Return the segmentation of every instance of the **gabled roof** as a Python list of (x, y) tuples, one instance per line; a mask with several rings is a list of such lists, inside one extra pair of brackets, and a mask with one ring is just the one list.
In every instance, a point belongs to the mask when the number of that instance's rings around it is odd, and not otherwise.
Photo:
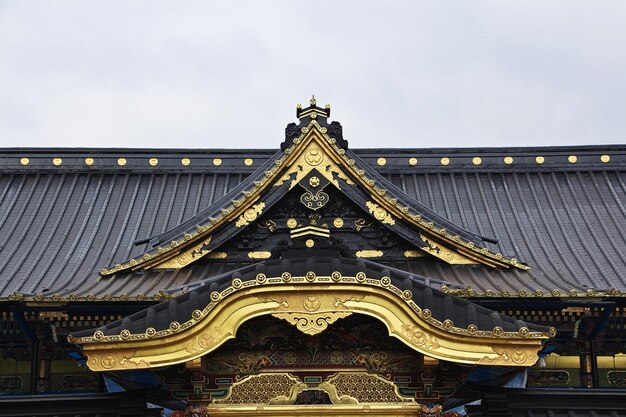
[[(22, 293), (26, 299), (40, 300), (101, 299), (141, 299), (159, 295), (159, 291), (191, 283), (246, 265), (226, 259), (197, 262), (178, 270), (119, 271), (111, 276), (100, 277), (100, 269), (127, 259), (139, 257), (152, 249), (147, 241), (135, 246), (134, 241), (166, 233), (210, 207), (237, 188), (260, 165), (273, 159), (278, 153), (267, 150), (146, 150), (100, 149), (36, 149), (15, 148), (0, 150), (0, 298)], [(430, 258), (387, 260), (384, 255), (376, 261), (431, 278), (434, 285), (469, 295), (547, 295), (556, 290), (559, 297), (574, 289), (578, 295), (591, 291), (597, 294), (616, 295), (612, 288), (626, 293), (626, 226), (626, 145), (573, 147), (494, 149), (408, 149), (346, 150), (361, 159), (369, 178), (377, 180), (379, 174), (394, 185), (387, 190), (400, 190), (450, 222), (477, 235), (498, 238), (498, 244), (483, 242), (492, 253), (504, 253), (530, 265), (531, 269), (485, 267), (478, 265), (451, 265)]]
[(102, 275), (110, 275), (125, 269), (178, 268), (189, 265), (222, 245), (256, 220), (263, 211), (280, 201), (288, 191), (299, 184), (307, 191), (300, 198), (314, 211), (327, 202), (329, 197), (323, 190), (327, 185), (334, 186), (379, 221), (409, 242), (445, 260), (443, 251), (465, 263), (478, 263), (494, 267), (515, 267), (525, 270), (529, 268), (514, 258), (508, 258), (501, 253), (493, 253), (485, 244), (489, 239), (467, 230), (442, 216), (408, 195), (372, 169), (347, 147), (338, 123), (327, 123), (327, 110), (318, 108), (312, 100), (311, 107), (298, 112), (301, 124), (288, 126), (288, 136), (277, 153), (219, 201), (172, 229), (149, 239), (152, 248), (141, 256), (102, 269)]

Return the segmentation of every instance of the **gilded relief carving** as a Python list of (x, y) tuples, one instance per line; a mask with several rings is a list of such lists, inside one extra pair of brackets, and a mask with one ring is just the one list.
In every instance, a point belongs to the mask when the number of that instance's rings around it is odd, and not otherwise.
[(270, 374), (252, 375), (234, 384), (231, 388), (229, 395), (224, 399), (214, 401), (215, 404), (263, 404), (267, 405), (275, 403), (287, 403), (283, 398), (290, 398), (293, 392), (302, 382), (297, 378), (285, 373), (280, 374)]
[(173, 268), (178, 269), (183, 267), (189, 264), (202, 257), (210, 252), (206, 247), (207, 247), (213, 238), (209, 237), (191, 248), (169, 259), (164, 262), (157, 264), (152, 267), (158, 269)]
[[(344, 180), (348, 185), (355, 185), (338, 165), (329, 156), (316, 141), (312, 141), (308, 146), (292, 164), (289, 168), (276, 182), (273, 186), (279, 186), (291, 179), (289, 189), (291, 189), (306, 177), (311, 171), (315, 170), (317, 174), (325, 178), (339, 189), (341, 188), (337, 178)], [(313, 185), (320, 179), (316, 176), (310, 179), (310, 186), (315, 188), (318, 185)], [(317, 181), (312, 179), (317, 178)]]
[(341, 297), (331, 293), (317, 292), (313, 295), (299, 294), (288, 294), (280, 298), (265, 299), (279, 303), (278, 307), (272, 312), (272, 316), (285, 320), (296, 327), (297, 329), (306, 334), (313, 335), (320, 333), (327, 329), (329, 325), (342, 318), (348, 317), (353, 313), (345, 306), (345, 302), (349, 300), (358, 301), (364, 297)]
[(366, 201), (366, 205), (369, 211), (374, 217), (377, 220), (385, 224), (393, 225), (395, 224), (395, 220), (388, 211), (379, 205), (370, 201)]
[(265, 207), (265, 203), (260, 202), (247, 209), (242, 215), (240, 215), (235, 224), (238, 228), (249, 224), (257, 218), (262, 212)]
[(328, 379), (328, 383), (332, 385), (336, 388), (337, 396), (340, 398), (350, 396), (356, 399), (357, 403), (393, 403), (404, 402), (415, 403), (414, 399), (404, 397), (400, 395), (397, 388), (393, 382), (384, 379), (377, 375), (358, 372), (342, 372), (333, 376)]
[(459, 253), (444, 246), (439, 244), (426, 236), (420, 233), (420, 238), (427, 243), (427, 246), (420, 248), (430, 254), (450, 264), (458, 265), (469, 264), (477, 264), (477, 262), (471, 259), (464, 256)]
[(231, 287), (211, 293), (211, 302), (202, 310), (194, 311), (190, 320), (181, 323), (172, 322), (168, 328), (139, 334), (132, 334), (124, 328), (119, 335), (105, 335), (99, 330), (93, 336), (77, 338), (73, 341), (81, 344), (89, 359), (88, 364), (92, 370), (107, 370), (114, 362), (108, 355), (116, 355), (116, 362), (111, 369), (139, 369), (178, 363), (193, 359), (216, 348), (235, 335), (240, 325), (250, 318), (268, 314), (285, 320), (306, 334), (318, 334), (326, 329), (330, 323), (354, 313), (365, 314), (375, 317), (387, 326), (389, 333), (417, 351), (436, 358), (461, 363), (488, 363), (513, 366), (534, 364), (542, 341), (554, 332), (505, 331), (500, 327), (481, 330), (468, 324), (467, 328), (458, 328), (449, 320), (440, 321), (428, 310), (415, 305), (410, 291), (403, 291), (393, 285), (389, 278), (371, 279), (361, 272), (350, 277), (335, 273), (325, 276), (318, 276), (311, 272), (297, 278), (286, 272), (277, 277), (268, 277), (260, 273), (255, 280), (244, 281), (235, 278)]

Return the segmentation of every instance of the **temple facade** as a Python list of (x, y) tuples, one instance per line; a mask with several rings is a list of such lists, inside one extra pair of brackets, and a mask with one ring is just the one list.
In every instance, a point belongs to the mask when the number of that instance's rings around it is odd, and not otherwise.
[[(296, 107), (297, 123), (289, 123), (275, 150), (0, 149), (0, 416), (316, 416), (324, 414), (339, 416), (598, 416), (626, 415), (626, 355), (624, 317), (626, 306), (626, 146), (464, 149), (353, 149), (359, 138), (344, 138), (341, 124), (330, 120), (330, 106), (318, 107), (314, 98), (306, 108)], [(258, 128), (253, 134), (266, 136), (271, 129)]]

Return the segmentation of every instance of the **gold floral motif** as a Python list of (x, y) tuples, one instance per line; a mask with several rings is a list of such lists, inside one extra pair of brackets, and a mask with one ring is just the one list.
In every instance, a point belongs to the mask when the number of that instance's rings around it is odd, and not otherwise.
[(262, 212), (265, 207), (265, 202), (260, 202), (247, 209), (242, 215), (240, 215), (235, 224), (238, 228), (249, 224), (257, 218)]
[(375, 219), (385, 224), (394, 225), (396, 220), (388, 213), (386, 209), (377, 204), (367, 200), (366, 205), (369, 211), (373, 215)]
[(320, 184), (320, 179), (316, 176), (311, 176), (309, 180), (309, 185), (313, 188), (315, 188), (319, 186)]

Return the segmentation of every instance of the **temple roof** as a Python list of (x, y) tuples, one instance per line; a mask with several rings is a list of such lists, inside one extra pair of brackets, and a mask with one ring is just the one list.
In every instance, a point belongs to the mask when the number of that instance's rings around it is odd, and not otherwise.
[[(187, 239), (190, 232), (213, 220), (214, 212), (236, 202), (262, 174), (274, 167), (292, 143), (294, 127), (290, 125), (281, 151), (263, 150), (32, 149), (24, 148), (0, 149), (0, 297), (48, 300), (143, 299), (156, 296), (256, 262), (208, 256), (181, 269), (139, 269), (134, 266), (148, 254), (155, 257), (160, 243)], [(536, 148), (444, 149), (348, 149), (345, 142), (345, 155), (363, 165), (363, 171), (377, 186), (384, 185), (387, 200), (401, 199), (410, 215), (429, 220), (438, 228), (470, 245), (481, 245), (495, 263), (497, 253), (505, 268), (481, 264), (450, 265), (434, 257), (376, 258), (378, 263), (429, 278), (431, 286), (467, 296), (534, 296), (618, 295), (626, 290), (626, 232), (626, 145)], [(418, 238), (397, 227), (403, 239), (424, 245)], [(354, 202), (362, 197), (353, 192)]]
[(551, 328), (514, 319), (430, 287), (430, 279), (398, 270), (392, 269), (368, 260), (345, 258), (330, 249), (310, 253), (305, 250), (291, 251), (287, 256), (277, 259), (263, 261), (228, 272), (219, 274), (187, 286), (175, 289), (180, 295), (97, 329), (74, 333), (73, 337), (93, 336), (94, 330), (100, 330), (104, 336), (118, 336), (125, 328), (132, 334), (144, 334), (149, 327), (159, 332), (169, 330), (171, 322), (184, 323), (191, 319), (194, 311), (204, 309), (212, 300), (212, 292), (223, 292), (237, 279), (244, 283), (248, 281), (254, 282), (259, 273), (266, 277), (280, 277), (287, 272), (292, 277), (305, 277), (309, 271), (315, 271), (315, 277), (338, 275), (352, 277), (362, 275), (364, 284), (366, 279), (380, 281), (387, 277), (390, 285), (397, 287), (401, 291), (405, 291), (421, 309), (429, 309), (433, 318), (441, 322), (449, 319), (460, 329), (466, 329), (472, 324), (477, 325), (477, 330), (490, 332), (496, 327), (501, 327), (503, 331), (516, 333), (523, 328), (548, 335)]

